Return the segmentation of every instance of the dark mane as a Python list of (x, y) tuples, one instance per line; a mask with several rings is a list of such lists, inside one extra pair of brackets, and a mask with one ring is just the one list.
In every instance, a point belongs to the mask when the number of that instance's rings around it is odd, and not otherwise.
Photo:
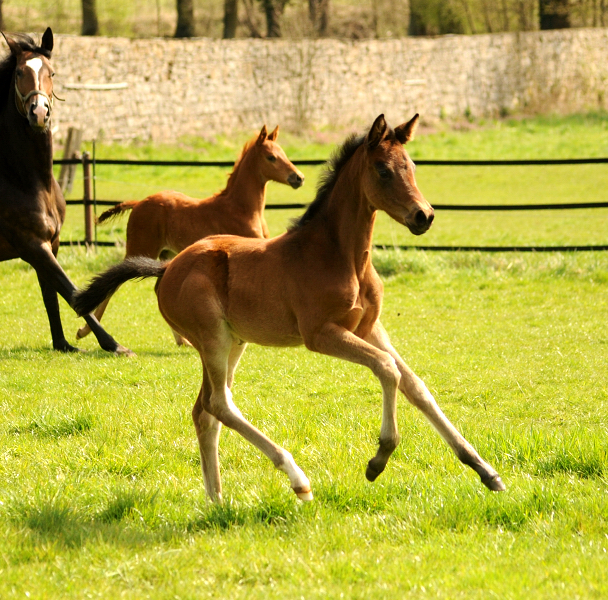
[(301, 217), (293, 220), (289, 229), (290, 231), (301, 227), (310, 221), (317, 215), (329, 196), (334, 186), (341, 171), (363, 142), (366, 136), (358, 136), (355, 134), (351, 134), (342, 145), (333, 154), (326, 165), (326, 170), (321, 176), (317, 189), (317, 193), (315, 198)]
[[(0, 61), (0, 107), (2, 109), (8, 98), (8, 91), (16, 65), (16, 58), (9, 49), (9, 55)], [(51, 59), (51, 52), (37, 45), (35, 41), (28, 35), (24, 34), (10, 34), (9, 37), (13, 40), (25, 51), (31, 52), (45, 56), (47, 59)]]

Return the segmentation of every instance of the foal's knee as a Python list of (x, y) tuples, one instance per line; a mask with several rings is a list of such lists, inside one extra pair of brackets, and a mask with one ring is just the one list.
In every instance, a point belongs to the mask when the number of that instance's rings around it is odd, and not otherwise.
[(374, 373), (383, 384), (388, 384), (395, 387), (398, 387), (401, 379), (401, 374), (393, 357), (386, 352), (382, 359), (377, 364), (373, 370)]

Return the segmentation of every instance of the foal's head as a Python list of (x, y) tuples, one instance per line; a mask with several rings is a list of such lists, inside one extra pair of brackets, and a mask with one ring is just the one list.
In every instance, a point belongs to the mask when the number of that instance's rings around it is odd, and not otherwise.
[(388, 126), (382, 114), (376, 119), (364, 141), (365, 150), (364, 169), (362, 176), (363, 189), (371, 205), (375, 208), (383, 210), (399, 223), (406, 225), (413, 234), (420, 235), (428, 230), (434, 220), (434, 210), (418, 189), (415, 179), (415, 165), (404, 148), (404, 144), (413, 139), (419, 116), (417, 114), (408, 122), (401, 125), (392, 130)]
[(274, 181), (290, 185), (292, 188), (296, 189), (302, 186), (304, 182), (304, 176), (291, 162), (287, 157), (284, 151), (276, 141), (278, 137), (279, 129), (278, 125), (269, 135), (265, 126), (264, 124), (257, 139), (248, 152), (254, 152), (257, 159), (256, 163), (259, 174), (264, 181)]
[(36, 131), (46, 131), (49, 125), (52, 107), (54, 71), (49, 61), (53, 45), (53, 33), (48, 27), (43, 36), (40, 47), (36, 47), (32, 40), (28, 36), (10, 37), (5, 37), (15, 64), (14, 73), (15, 101), (18, 112), (27, 119), (31, 127)]

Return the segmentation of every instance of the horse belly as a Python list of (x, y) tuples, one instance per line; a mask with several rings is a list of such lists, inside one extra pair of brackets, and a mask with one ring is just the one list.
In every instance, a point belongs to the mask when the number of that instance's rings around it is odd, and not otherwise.
[(0, 261), (4, 261), (19, 258), (19, 253), (15, 249), (4, 237), (0, 235)]
[(234, 338), (243, 342), (252, 343), (264, 346), (289, 347), (301, 345), (303, 341), (292, 319), (280, 316), (275, 313), (251, 311), (248, 315), (227, 319), (228, 326)]

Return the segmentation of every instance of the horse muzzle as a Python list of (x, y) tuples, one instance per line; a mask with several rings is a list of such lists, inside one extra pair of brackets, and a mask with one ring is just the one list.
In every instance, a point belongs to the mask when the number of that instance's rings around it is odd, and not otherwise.
[(405, 224), (413, 235), (422, 235), (429, 229), (434, 219), (434, 212), (433, 208), (429, 206), (427, 209), (419, 208), (410, 216), (405, 220)]
[(48, 126), (50, 118), (50, 109), (47, 103), (39, 97), (33, 100), (28, 109), (27, 114), (28, 121), (30, 125), (35, 131), (44, 131)]
[(289, 184), (293, 189), (297, 189), (301, 187), (304, 183), (305, 178), (303, 174), (299, 172), (294, 171), (288, 176), (287, 180)]

